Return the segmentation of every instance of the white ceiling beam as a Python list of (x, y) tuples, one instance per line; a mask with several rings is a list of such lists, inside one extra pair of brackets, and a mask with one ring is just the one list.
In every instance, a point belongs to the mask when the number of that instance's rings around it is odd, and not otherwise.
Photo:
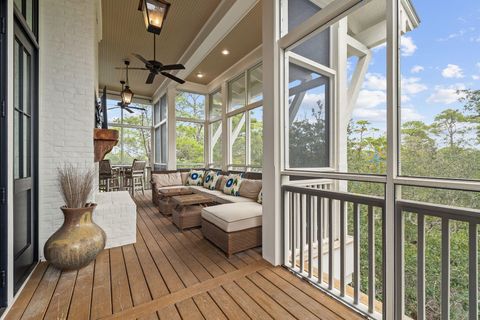
[[(185, 69), (176, 73), (176, 77), (184, 78), (188, 76), (205, 58), (218, 43), (227, 36), (230, 32), (244, 17), (255, 5), (260, 0), (244, 0), (240, 1), (230, 0), (223, 0), (220, 4), (181, 58), (177, 62), (185, 65)], [(172, 81), (166, 78), (154, 93), (154, 99), (156, 100)]]
[(386, 24), (386, 20), (384, 20), (374, 25), (355, 35), (353, 37), (361, 43), (370, 48), (374, 47), (383, 43), (386, 41), (386, 32), (387, 28)]
[(346, 35), (346, 39), (348, 48), (348, 54), (349, 56), (354, 55), (360, 57), (367, 55), (370, 53), (370, 49), (362, 43), (357, 40), (349, 35)]

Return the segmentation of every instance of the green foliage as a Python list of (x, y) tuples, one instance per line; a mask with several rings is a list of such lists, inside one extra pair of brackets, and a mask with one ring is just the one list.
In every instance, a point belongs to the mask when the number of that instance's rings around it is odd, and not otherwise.
[[(480, 151), (472, 141), (472, 132), (478, 129), (480, 109), (480, 91), (466, 93), (464, 110), (447, 109), (437, 115), (431, 125), (418, 121), (405, 122), (402, 126), (401, 155), (401, 174), (411, 176), (480, 179)], [(375, 129), (366, 121), (350, 122), (348, 130), (348, 168), (350, 172), (375, 173), (385, 173), (386, 155), (386, 138)], [(450, 227), (451, 260), (450, 258), (451, 273), (450, 294), (452, 319), (466, 319), (468, 314), (468, 224), (451, 220)], [(441, 219), (426, 216), (425, 221), (426, 244), (425, 253), (425, 270), (427, 319), (436, 319), (440, 318), (441, 262)], [(417, 233), (417, 215), (413, 213), (404, 213), (405, 229), (404, 228), (405, 310), (406, 315), (416, 319), (417, 249), (418, 242)], [(403, 186), (400, 191), (403, 199), (480, 209), (480, 197), (478, 193)], [(349, 183), (349, 192), (382, 195), (382, 185), (354, 183)], [(367, 293), (368, 251), (367, 245), (361, 245), (361, 290)], [(382, 256), (377, 247), (375, 257), (377, 266), (376, 273), (376, 280), (381, 289), (382, 277)], [(366, 208), (361, 208), (361, 243), (365, 244), (367, 240)], [(382, 245), (377, 241), (382, 238), (382, 229), (379, 224), (375, 229), (376, 245)], [(382, 295), (377, 286), (377, 299), (382, 301)], [(382, 218), (377, 214), (377, 225)], [(349, 224), (353, 224), (351, 214)]]
[(293, 121), (289, 127), (289, 165), (293, 168), (304, 168), (325, 167), (329, 167), (329, 146), (326, 135), (327, 129), (323, 105), (319, 102), (320, 111), (311, 110), (311, 116), (304, 119), (297, 119)]
[[(145, 160), (150, 164), (152, 159), (151, 142), (151, 130), (150, 128), (152, 124), (151, 107), (150, 105), (143, 105), (137, 104), (134, 106), (146, 108), (146, 111), (139, 110), (135, 110), (135, 113), (131, 114), (124, 110), (123, 125), (126, 126), (132, 126), (130, 127), (111, 127), (111, 129), (115, 129), (119, 131), (120, 140), (116, 147), (105, 157), (110, 160), (112, 164), (131, 164), (134, 159)], [(120, 124), (122, 119), (116, 118), (112, 122)]]

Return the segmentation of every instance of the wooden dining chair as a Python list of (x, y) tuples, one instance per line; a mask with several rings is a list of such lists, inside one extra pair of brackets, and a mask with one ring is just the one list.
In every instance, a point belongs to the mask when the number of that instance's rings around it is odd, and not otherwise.
[(141, 190), (144, 195), (145, 187), (145, 175), (146, 161), (134, 159), (131, 168), (128, 168), (125, 172), (126, 186), (130, 191), (133, 197), (136, 190)]

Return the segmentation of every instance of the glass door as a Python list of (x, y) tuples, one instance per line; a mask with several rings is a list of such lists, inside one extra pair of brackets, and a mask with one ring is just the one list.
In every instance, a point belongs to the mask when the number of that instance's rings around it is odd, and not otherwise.
[(35, 180), (36, 140), (34, 132), (36, 113), (36, 49), (18, 24), (15, 24), (14, 55), (14, 84), (13, 107), (13, 122), (14, 138), (13, 151), (14, 193), (13, 209), (14, 213), (13, 224), (14, 252), (14, 282), (15, 292), (20, 287), (37, 259), (36, 246), (36, 199)]

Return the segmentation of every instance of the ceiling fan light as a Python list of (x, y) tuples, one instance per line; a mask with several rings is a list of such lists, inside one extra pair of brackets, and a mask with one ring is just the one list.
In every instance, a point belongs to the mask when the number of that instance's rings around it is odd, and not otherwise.
[(147, 31), (158, 35), (160, 33), (167, 15), (170, 5), (171, 4), (163, 0), (140, 0), (139, 6), (139, 10), (143, 11), (144, 20), (147, 30)]
[(128, 85), (127, 84), (121, 93), (122, 104), (127, 105), (131, 103), (133, 98), (134, 94), (130, 89)]

